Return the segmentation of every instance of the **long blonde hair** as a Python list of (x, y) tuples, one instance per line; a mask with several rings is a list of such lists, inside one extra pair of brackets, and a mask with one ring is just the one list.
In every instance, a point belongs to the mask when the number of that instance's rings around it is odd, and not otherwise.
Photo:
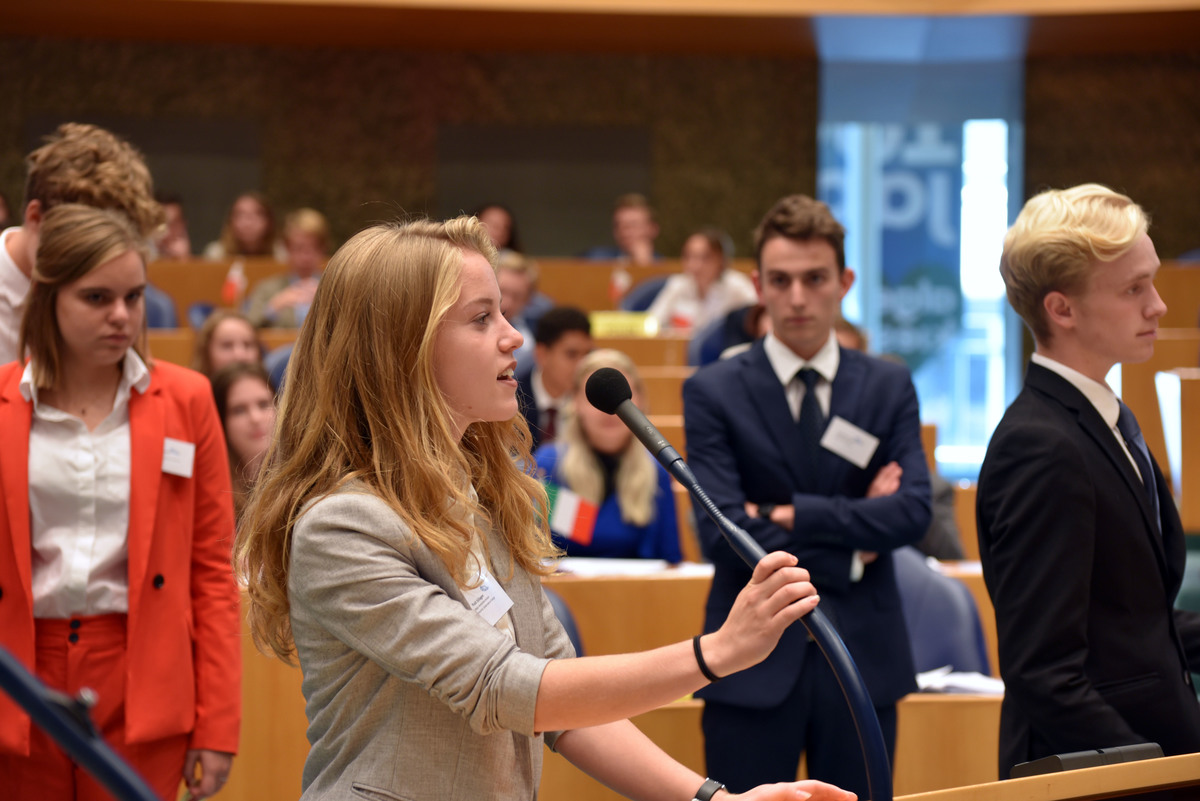
[[(614, 477), (615, 491), (622, 520), (636, 526), (647, 526), (655, 516), (655, 498), (658, 487), (658, 477), (653, 457), (633, 436), (620, 455)], [(589, 445), (573, 400), (564, 409), (565, 425), (561, 438), (563, 452), (557, 469), (568, 487), (585, 499), (597, 505), (604, 502), (604, 471), (594, 449)], [(630, 382), (636, 400), (646, 396), (645, 387), (632, 360), (624, 353), (611, 349), (600, 349), (591, 352), (580, 363), (575, 373), (572, 390), (572, 398), (578, 397), (587, 378), (599, 368), (609, 367), (619, 370)]]
[[(459, 440), (447, 402), (436, 384), (432, 354), (439, 324), (458, 298), (464, 253), (478, 252), (493, 262), (496, 255), (484, 228), (474, 218), (462, 217), (442, 223), (423, 221), (376, 225), (356, 235), (338, 250), (329, 262), (292, 354), (273, 441), (236, 538), (234, 567), (249, 593), (249, 621), (256, 644), (289, 662), (294, 651), (287, 593), (291, 533), (304, 505), (356, 479), (389, 505), (424, 545), (438, 556), (453, 576), (465, 576), (469, 545), (477, 534), (460, 510), (471, 510), (484, 528), (491, 524), (501, 533), (515, 564), (536, 575), (550, 572), (542, 561), (557, 554), (545, 525), (546, 497), (542, 484), (518, 466), (531, 463), (529, 430), (520, 414), (505, 422), (471, 424)], [(472, 500), (468, 478), (479, 498)]]

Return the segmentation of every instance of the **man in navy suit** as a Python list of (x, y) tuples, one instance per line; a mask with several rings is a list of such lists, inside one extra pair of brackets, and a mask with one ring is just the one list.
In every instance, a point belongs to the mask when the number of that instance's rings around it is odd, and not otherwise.
[(555, 440), (565, 405), (570, 396), (579, 363), (593, 348), (589, 318), (582, 310), (572, 307), (555, 307), (545, 312), (539, 320), (536, 329), (533, 361), (525, 365), (519, 365), (517, 371), (519, 409), (526, 420), (532, 437), (531, 450), (536, 451), (539, 446)]
[(1027, 203), (1006, 237), (1000, 266), (1010, 303), (1032, 331), (1037, 346), (1022, 390), (994, 432), (980, 474), (977, 499), (978, 532), (984, 577), (997, 614), (1000, 671), (1007, 687), (1001, 713), (999, 775), (1006, 779), (1013, 765), (1053, 754), (1156, 741), (1167, 755), (1200, 751), (1200, 711), (1188, 671), (1200, 669), (1200, 615), (1173, 610), (1185, 563), (1184, 535), (1175, 504), (1131, 414), (1104, 381), (1114, 364), (1143, 362), (1152, 355), (1159, 320), (1167, 309), (1152, 283), (1159, 264), (1143, 210), (1127, 197), (1093, 184), (1039, 194)]
[[(890, 551), (919, 540), (930, 523), (930, 489), (915, 391), (907, 368), (839, 347), (832, 329), (843, 299), (855, 277), (844, 261), (844, 230), (824, 205), (804, 195), (785, 196), (769, 211), (756, 232), (756, 285), (774, 330), (744, 353), (702, 369), (684, 385), (685, 429), (690, 466), (717, 506), (768, 550), (789, 550), (809, 572), (822, 597), (821, 606), (844, 640), (867, 685), (890, 750), (894, 750), (897, 700), (917, 687)], [(801, 752), (806, 754), (808, 775), (867, 796), (866, 770), (850, 713), (827, 662), (801, 626), (787, 630), (772, 655), (755, 667), (719, 681), (696, 694), (705, 699), (703, 724), (708, 771), (735, 792), (795, 778)], [(707, 518), (700, 519), (697, 533), (716, 570), (706, 609), (705, 632), (719, 628), (750, 573)]]

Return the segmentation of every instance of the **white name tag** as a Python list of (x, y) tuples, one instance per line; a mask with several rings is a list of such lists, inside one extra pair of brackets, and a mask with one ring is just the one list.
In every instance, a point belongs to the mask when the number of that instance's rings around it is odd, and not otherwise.
[(194, 458), (196, 445), (192, 443), (167, 437), (164, 441), (162, 472), (187, 478), (191, 478), (193, 474)]
[(494, 626), (513, 605), (513, 602), (498, 582), (486, 568), (481, 568), (479, 575), (481, 583), (478, 587), (464, 590), (464, 594), (473, 611), (480, 615), (488, 624)]
[(868, 465), (879, 444), (878, 438), (840, 417), (835, 415), (830, 421), (820, 442), (821, 446), (847, 460), (861, 469)]

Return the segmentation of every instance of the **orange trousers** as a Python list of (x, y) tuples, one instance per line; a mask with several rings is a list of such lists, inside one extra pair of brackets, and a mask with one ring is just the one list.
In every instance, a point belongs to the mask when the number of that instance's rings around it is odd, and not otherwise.
[[(177, 801), (189, 738), (187, 734), (147, 743), (125, 744), (124, 694), (125, 689), (126, 615), (112, 614), (61, 619), (40, 619), (36, 621), (36, 676), (50, 687), (74, 696), (82, 687), (89, 687), (99, 696), (90, 716), (108, 745), (129, 764), (164, 801)], [(31, 732), (31, 754), (27, 757), (0, 754), (0, 785), (3, 797), (15, 801), (113, 801), (113, 797), (79, 767), (35, 724)]]

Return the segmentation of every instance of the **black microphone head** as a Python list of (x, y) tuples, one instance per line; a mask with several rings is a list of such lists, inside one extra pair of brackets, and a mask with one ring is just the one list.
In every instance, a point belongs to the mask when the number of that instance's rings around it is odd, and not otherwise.
[(615, 368), (604, 367), (595, 371), (587, 380), (585, 388), (585, 393), (589, 402), (599, 410), (609, 414), (615, 414), (621, 403), (632, 398), (632, 392), (628, 381), (622, 373)]

